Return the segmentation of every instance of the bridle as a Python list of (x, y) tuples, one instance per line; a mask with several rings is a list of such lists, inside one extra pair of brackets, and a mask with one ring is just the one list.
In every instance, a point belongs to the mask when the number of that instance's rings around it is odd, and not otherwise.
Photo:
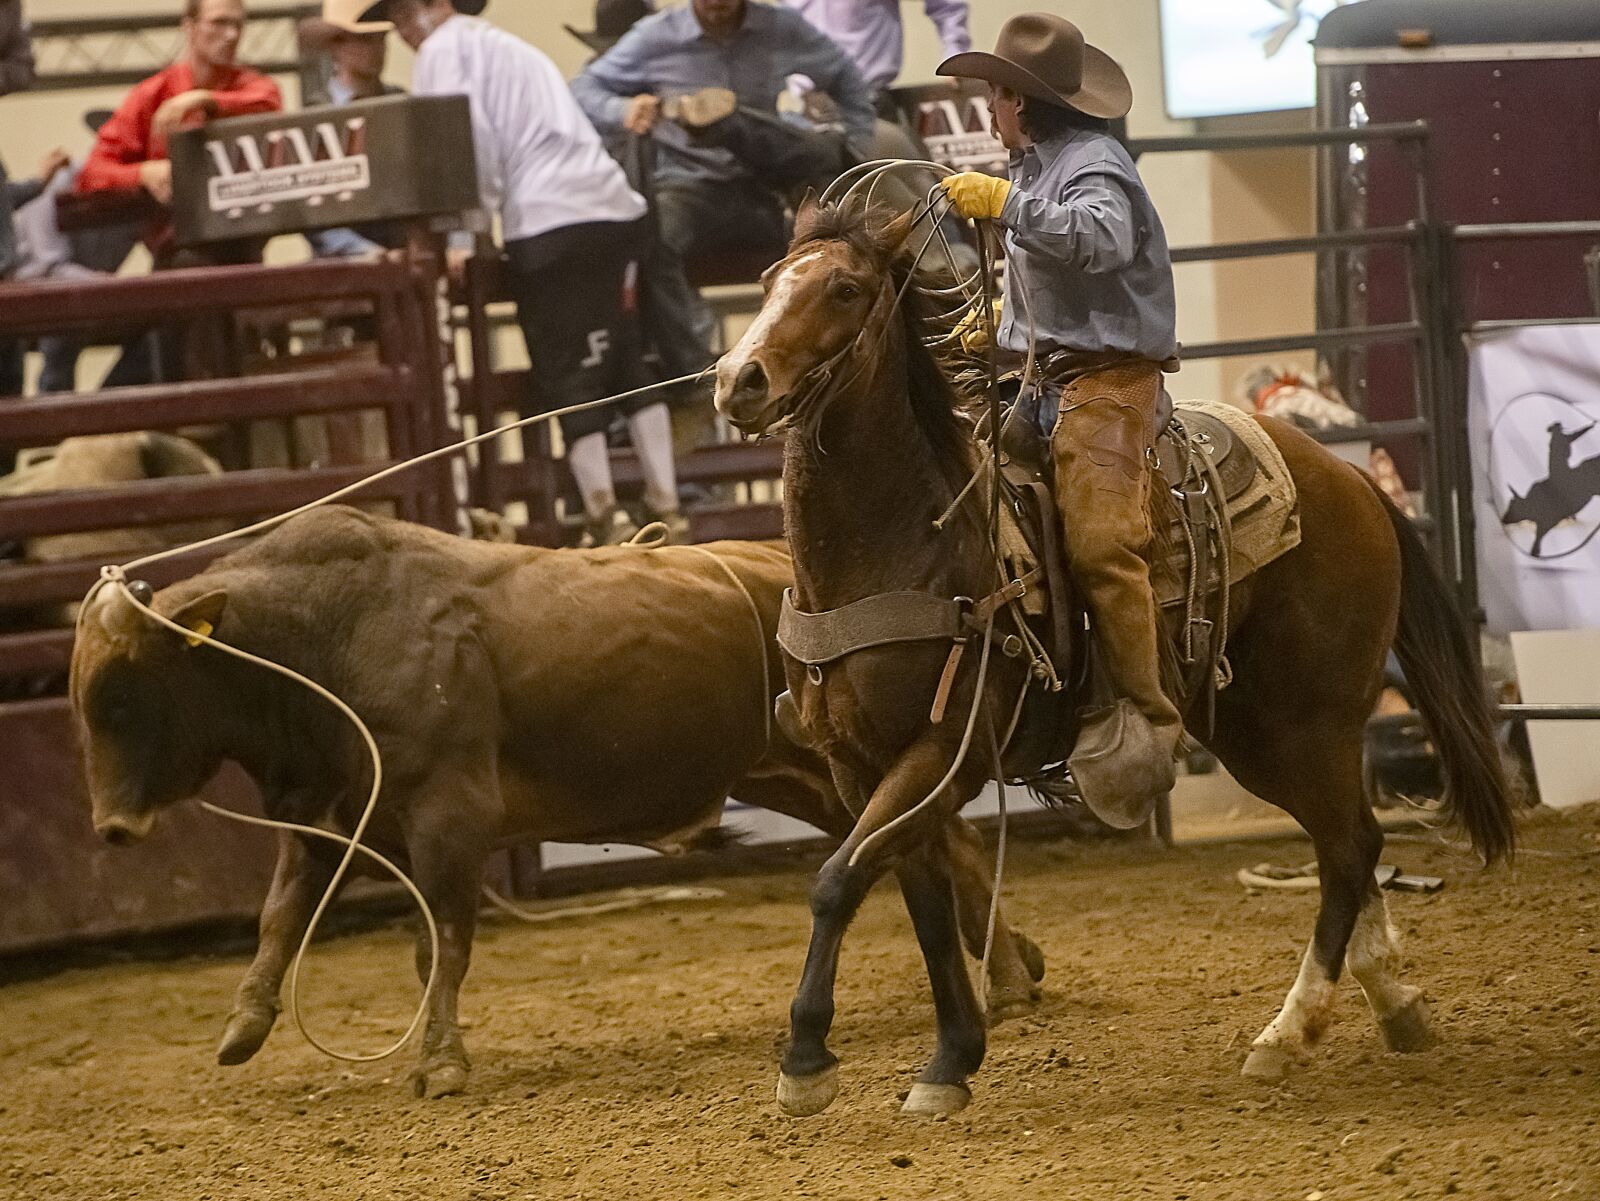
[[(766, 437), (793, 430), (800, 433), (822, 453), (826, 453), (820, 443), (820, 425), (828, 407), (836, 396), (859, 378), (881, 350), (899, 308), (898, 295), (884, 316), (870, 354), (866, 354), (868, 334), (874, 328), (874, 320), (888, 294), (891, 276), (885, 274), (878, 280), (878, 291), (859, 332), (837, 351), (805, 372), (786, 396), (786, 409), (757, 436)], [(839, 378), (839, 369), (857, 357), (861, 361), (847, 377)]]

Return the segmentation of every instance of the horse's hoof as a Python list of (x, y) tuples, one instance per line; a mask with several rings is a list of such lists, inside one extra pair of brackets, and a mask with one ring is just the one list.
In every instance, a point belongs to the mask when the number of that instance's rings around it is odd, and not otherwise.
[(217, 1052), (218, 1064), (232, 1066), (246, 1062), (260, 1049), (275, 1023), (277, 1012), (276, 1007), (253, 1007), (234, 1011), (229, 1018)]
[(987, 1004), (987, 1016), (989, 1026), (993, 1027), (1006, 1020), (1034, 1013), (1041, 995), (1038, 989), (1009, 989), (1004, 991), (996, 990), (990, 994)]
[(971, 1100), (971, 1091), (966, 1085), (917, 1082), (913, 1085), (901, 1109), (901, 1114), (919, 1117), (934, 1117), (956, 1113), (967, 1107)]
[(1013, 939), (1017, 950), (1032, 980), (1037, 983), (1043, 979), (1046, 969), (1045, 960), (1041, 950), (1030, 938), (1020, 932), (1012, 931)]
[(812, 1116), (822, 1112), (833, 1102), (838, 1092), (837, 1065), (833, 1065), (811, 1076), (791, 1076), (781, 1071), (776, 1092), (777, 1102), (786, 1114), (796, 1117)]
[(1271, 1083), (1281, 1082), (1300, 1064), (1291, 1054), (1280, 1046), (1264, 1045), (1252, 1048), (1244, 1064), (1241, 1074), (1245, 1077)]
[(411, 1075), (413, 1094), (419, 1098), (434, 1099), (461, 1093), (465, 1090), (469, 1072), (466, 1065), (454, 1062), (443, 1062), (433, 1066), (421, 1066)]
[(1420, 1052), (1432, 1044), (1428, 1006), (1420, 995), (1406, 1005), (1382, 1018), (1379, 1023), (1383, 1040), (1388, 1050), (1403, 1053)]

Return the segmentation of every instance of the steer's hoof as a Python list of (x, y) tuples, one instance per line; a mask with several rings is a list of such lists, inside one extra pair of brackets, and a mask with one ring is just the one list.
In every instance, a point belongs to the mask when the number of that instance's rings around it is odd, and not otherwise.
[(835, 1099), (838, 1093), (837, 1064), (811, 1076), (791, 1076), (780, 1071), (776, 1094), (777, 1102), (786, 1114), (797, 1117), (811, 1116), (823, 1112)]
[(1270, 1083), (1280, 1082), (1288, 1076), (1299, 1064), (1291, 1054), (1280, 1046), (1264, 1045), (1252, 1048), (1243, 1066), (1242, 1076)]
[(468, 1069), (465, 1064), (447, 1061), (420, 1067), (412, 1074), (411, 1081), (414, 1094), (420, 1098), (434, 1099), (464, 1092), (468, 1077)]
[(1036, 983), (1043, 979), (1046, 969), (1044, 956), (1040, 948), (1028, 936), (1016, 931), (1012, 931), (1013, 939), (1017, 950), (1032, 980)]
[(971, 1100), (971, 1091), (966, 1085), (917, 1082), (913, 1085), (901, 1109), (902, 1114), (919, 1117), (934, 1117), (956, 1113), (967, 1107)]
[(1381, 1019), (1379, 1023), (1384, 1043), (1389, 1050), (1402, 1053), (1412, 1053), (1424, 1050), (1432, 1043), (1428, 1006), (1420, 995), (1406, 1005)]
[(245, 1063), (260, 1049), (275, 1023), (277, 1012), (275, 1008), (262, 1007), (239, 1010), (230, 1015), (217, 1053), (218, 1062), (226, 1067)]

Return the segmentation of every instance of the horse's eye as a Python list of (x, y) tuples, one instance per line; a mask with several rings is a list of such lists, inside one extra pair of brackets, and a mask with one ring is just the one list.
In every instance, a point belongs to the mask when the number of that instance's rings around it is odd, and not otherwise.
[(851, 303), (861, 295), (861, 291), (855, 284), (843, 283), (836, 288), (835, 295), (837, 300), (841, 303)]

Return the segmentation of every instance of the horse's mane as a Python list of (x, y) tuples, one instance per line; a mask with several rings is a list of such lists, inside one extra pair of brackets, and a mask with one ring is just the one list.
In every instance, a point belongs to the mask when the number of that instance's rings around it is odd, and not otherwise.
[(928, 332), (926, 300), (908, 279), (916, 268), (915, 255), (907, 237), (908, 225), (891, 211), (878, 206), (829, 204), (805, 208), (798, 223), (790, 254), (811, 243), (841, 241), (888, 272), (899, 303), (897, 317), (902, 326), (910, 406), (918, 427), (923, 431), (944, 473), (958, 488), (966, 482), (975, 464), (975, 445), (971, 425), (963, 414), (967, 403), (951, 383), (938, 359), (922, 340)]

